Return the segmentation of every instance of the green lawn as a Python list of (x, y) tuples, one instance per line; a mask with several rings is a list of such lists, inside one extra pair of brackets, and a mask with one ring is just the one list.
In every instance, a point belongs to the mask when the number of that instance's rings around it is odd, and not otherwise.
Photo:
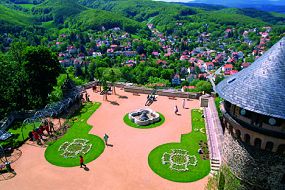
[(32, 130), (40, 125), (40, 122), (29, 124), (26, 125), (22, 127), (22, 122), (14, 122), (12, 126), (8, 129), (8, 133), (9, 132), (14, 135), (5, 141), (4, 142), (0, 142), (0, 146), (1, 145), (5, 147), (13, 147), (15, 148), (19, 146), (23, 143), (28, 139), (28, 135), (31, 130), (32, 132)]
[[(199, 147), (199, 143), (201, 140), (205, 142), (208, 140), (205, 133), (200, 132), (200, 129), (205, 127), (204, 119), (202, 117), (202, 112), (199, 110), (192, 110), (192, 132), (181, 136), (181, 143), (171, 143), (160, 145), (150, 152), (148, 159), (149, 166), (155, 173), (162, 177), (171, 181), (180, 182), (191, 182), (196, 181), (203, 178), (209, 174), (210, 170), (210, 160), (202, 160), (198, 152)], [(188, 151), (189, 155), (195, 155), (198, 161), (196, 166), (188, 166), (189, 171), (184, 172), (180, 172), (170, 169), (170, 164), (162, 164), (162, 157), (165, 152), (171, 152), (171, 149), (183, 149)]]
[(128, 114), (125, 115), (123, 119), (126, 125), (127, 124), (129, 126), (136, 128), (143, 129), (147, 129), (154, 128), (160, 126), (165, 122), (165, 118), (162, 114), (158, 112), (160, 116), (160, 121), (146, 126), (141, 126), (133, 122), (128, 118)]
[(68, 167), (79, 166), (79, 156), (74, 158), (64, 158), (61, 154), (62, 152), (58, 150), (61, 145), (66, 142), (71, 142), (75, 139), (80, 138), (88, 140), (92, 144), (92, 148), (83, 156), (86, 163), (90, 162), (94, 160), (100, 156), (103, 152), (105, 148), (104, 141), (99, 137), (94, 135), (88, 134), (92, 127), (93, 126), (87, 125), (87, 121), (94, 112), (100, 107), (100, 103), (89, 103), (84, 105), (82, 109), (72, 117), (69, 121), (71, 128), (69, 128), (67, 133), (61, 138), (48, 146), (45, 152), (45, 156), (46, 160), (52, 164), (57, 166)]

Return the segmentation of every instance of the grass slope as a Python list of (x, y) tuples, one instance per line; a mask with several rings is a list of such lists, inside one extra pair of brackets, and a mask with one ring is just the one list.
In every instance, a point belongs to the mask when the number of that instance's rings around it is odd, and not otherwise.
[[(199, 147), (199, 143), (201, 140), (205, 142), (207, 141), (206, 133), (201, 133), (200, 130), (201, 128), (205, 129), (205, 125), (204, 120), (202, 117), (202, 113), (198, 110), (192, 110), (192, 132), (188, 134), (182, 135), (180, 143), (171, 143), (160, 145), (150, 152), (148, 159), (149, 166), (154, 172), (163, 178), (167, 179), (171, 181), (180, 182), (192, 182), (201, 179), (209, 174), (210, 170), (210, 160), (202, 160), (198, 152)], [(198, 161), (196, 166), (189, 166), (189, 172), (178, 172), (170, 169), (168, 164), (162, 164), (162, 157), (165, 152), (171, 152), (171, 149), (184, 149), (188, 151), (190, 155), (195, 155)]]
[(25, 14), (19, 11), (14, 10), (5, 6), (0, 4), (0, 21), (1, 25), (6, 24), (20, 26), (26, 26), (32, 23), (33, 21), (32, 17), (27, 14)]
[(105, 148), (105, 145), (103, 141), (100, 137), (93, 135), (87, 133), (93, 128), (89, 124), (88, 126), (87, 121), (94, 112), (99, 108), (101, 104), (99, 103), (91, 104), (93, 103), (88, 103), (73, 117), (69, 123), (71, 127), (65, 135), (60, 139), (56, 141), (48, 146), (45, 152), (45, 156), (46, 160), (52, 164), (57, 166), (68, 167), (79, 166), (79, 158), (65, 158), (59, 154), (63, 152), (58, 151), (59, 147), (65, 142), (72, 142), (76, 138), (81, 138), (89, 140), (92, 145), (91, 151), (82, 156), (84, 156), (85, 163), (91, 162), (100, 156), (103, 152)]
[(128, 114), (125, 115), (123, 119), (126, 125), (127, 124), (129, 126), (136, 128), (142, 129), (146, 129), (153, 128), (160, 126), (165, 122), (165, 117), (160, 113), (159, 112), (160, 117), (160, 121), (156, 123), (151, 124), (146, 126), (141, 126), (137, 124), (132, 122), (128, 117)]

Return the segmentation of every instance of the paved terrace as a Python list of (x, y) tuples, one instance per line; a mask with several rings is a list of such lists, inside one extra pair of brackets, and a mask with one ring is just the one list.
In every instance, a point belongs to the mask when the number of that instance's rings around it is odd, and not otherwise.
[[(23, 154), (21, 158), (12, 166), (17, 173), (17, 176), (9, 180), (0, 182), (0, 189), (6, 190), (47, 190), (51, 189), (66, 190), (78, 190), (82, 189), (87, 190), (172, 190), (203, 190), (207, 182), (207, 177), (196, 182), (188, 183), (178, 183), (169, 181), (162, 178), (155, 174), (148, 166), (148, 156), (149, 152), (159, 145), (170, 142), (179, 142), (181, 134), (188, 133), (191, 131), (191, 125), (190, 110), (199, 107), (199, 100), (186, 101), (186, 106), (190, 109), (182, 109), (182, 99), (170, 100), (166, 97), (158, 97), (158, 101), (150, 106), (152, 109), (162, 113), (166, 119), (165, 123), (161, 127), (150, 129), (137, 129), (126, 126), (123, 121), (123, 117), (126, 113), (144, 106), (146, 99), (146, 95), (135, 96), (117, 89), (117, 93), (122, 96), (126, 96), (127, 100), (114, 95), (107, 97), (111, 101), (115, 101), (120, 105), (115, 105), (108, 102), (103, 102), (103, 97), (88, 90), (92, 101), (102, 102), (102, 105), (91, 117), (87, 122), (95, 127), (89, 132), (102, 137), (106, 132), (109, 136), (109, 143), (114, 145), (114, 147), (107, 147), (100, 157), (87, 165), (90, 170), (86, 171), (79, 167), (67, 168), (59, 167), (52, 165), (45, 160), (44, 155), (45, 149), (35, 146), (29, 145), (25, 145), (21, 147)], [(181, 116), (174, 115), (174, 107), (177, 103)]]

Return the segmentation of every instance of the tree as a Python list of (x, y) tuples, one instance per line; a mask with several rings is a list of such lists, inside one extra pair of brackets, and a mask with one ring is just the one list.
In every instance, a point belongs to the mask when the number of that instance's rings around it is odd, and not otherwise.
[(116, 94), (115, 87), (115, 82), (116, 82), (120, 79), (122, 74), (121, 73), (119, 69), (115, 68), (107, 68), (109, 69), (105, 69), (103, 73), (103, 78), (112, 83), (110, 84), (113, 86), (112, 91), (113, 94)]
[(215, 82), (216, 85), (223, 80), (224, 80), (225, 76), (224, 78), (224, 75), (216, 75)]
[(212, 89), (212, 86), (210, 82), (206, 81), (199, 81), (196, 85), (197, 90), (200, 92), (204, 91), (206, 93), (211, 93)]
[(108, 90), (108, 86), (107, 81), (103, 78), (101, 81), (101, 83), (103, 87), (103, 93), (104, 91), (103, 96), (103, 101), (107, 101), (108, 99), (107, 100)]
[(65, 74), (61, 74), (57, 79), (57, 85), (53, 87), (53, 91), (49, 94), (49, 98), (50, 102), (55, 102), (60, 101), (63, 97), (63, 92), (62, 88), (67, 78), (67, 75)]
[(154, 87), (164, 87), (169, 86), (171, 85), (169, 80), (162, 79), (157, 77), (149, 77), (147, 86)]
[(46, 48), (41, 46), (37, 47), (26, 47), (22, 50), (18, 49), (14, 46), (6, 56), (0, 54), (0, 88), (1, 92), (0, 103), (1, 101), (0, 112), (2, 114), (6, 114), (11, 111), (25, 109), (37, 109), (43, 106), (49, 102), (49, 94), (53, 91), (53, 87), (57, 82), (57, 77), (61, 70), (59, 63), (55, 55), (54, 55)]
[(48, 94), (53, 90), (53, 86), (57, 84), (57, 77), (59, 76), (61, 69), (60, 65), (57, 59), (56, 55), (52, 54), (48, 48), (41, 46), (36, 47), (28, 47), (24, 49), (23, 56), (24, 57), (23, 66), (25, 73), (27, 76), (27, 91), (30, 96), (28, 103), (31, 108), (37, 108), (38, 106), (42, 106), (46, 104), (48, 99)]
[(24, 84), (20, 82), (25, 78), (24, 73), (22, 68), (17, 62), (11, 61), (9, 62), (7, 57), (3, 55), (0, 55), (0, 90), (1, 94), (0, 99), (0, 115), (3, 116), (14, 110), (19, 110), (20, 108), (24, 108), (25, 104), (25, 101), (23, 101), (23, 91), (22, 89), (24, 85)]

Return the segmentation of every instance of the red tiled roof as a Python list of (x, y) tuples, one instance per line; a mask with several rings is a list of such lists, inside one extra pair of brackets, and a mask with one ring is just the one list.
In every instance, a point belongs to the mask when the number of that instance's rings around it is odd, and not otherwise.
[(231, 75), (238, 73), (238, 71), (236, 70), (232, 70), (228, 73)]
[(206, 65), (209, 66), (211, 65), (214, 66), (214, 63), (210, 62), (206, 62)]
[(233, 66), (232, 64), (226, 64), (222, 67), (227, 68), (231, 68), (232, 70)]

